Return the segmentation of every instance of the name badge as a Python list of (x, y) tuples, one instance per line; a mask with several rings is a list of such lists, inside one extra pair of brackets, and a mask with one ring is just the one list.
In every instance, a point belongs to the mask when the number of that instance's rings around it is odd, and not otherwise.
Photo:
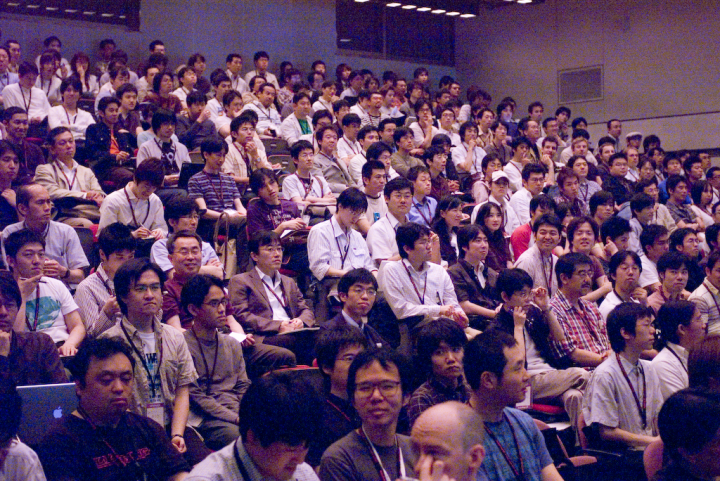
[(162, 426), (165, 426), (165, 408), (164, 403), (160, 402), (151, 402), (146, 405), (146, 416), (156, 422)]

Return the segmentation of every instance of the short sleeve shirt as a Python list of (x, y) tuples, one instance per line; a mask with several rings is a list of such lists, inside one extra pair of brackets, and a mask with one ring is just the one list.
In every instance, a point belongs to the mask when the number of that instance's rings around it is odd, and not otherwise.
[(47, 277), (42, 277), (37, 289), (31, 295), (25, 303), (25, 312), (27, 325), (29, 330), (47, 333), (56, 343), (66, 340), (69, 336), (64, 316), (79, 309), (67, 288), (61, 281)]
[(188, 197), (192, 199), (203, 198), (208, 209), (220, 212), (227, 209), (234, 209), (234, 199), (240, 199), (241, 195), (233, 178), (226, 173), (210, 174), (204, 171), (196, 174), (191, 177), (188, 183)]

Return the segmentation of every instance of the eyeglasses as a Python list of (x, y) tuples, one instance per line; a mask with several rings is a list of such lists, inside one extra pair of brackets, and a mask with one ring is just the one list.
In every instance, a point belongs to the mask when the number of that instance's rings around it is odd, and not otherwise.
[(204, 305), (208, 305), (214, 309), (216, 309), (221, 305), (224, 307), (226, 307), (228, 303), (228, 299), (226, 298), (222, 298), (224, 299), (215, 299), (208, 302), (205, 302)]
[(197, 214), (193, 214), (191, 215), (187, 215), (178, 217), (181, 219), (195, 220), (195, 221), (199, 220), (199, 215)]
[(355, 395), (362, 398), (368, 398), (372, 396), (377, 388), (382, 397), (389, 397), (397, 394), (401, 383), (400, 381), (384, 381), (377, 383), (370, 383), (372, 382), (356, 384)]
[(148, 289), (151, 291), (156, 292), (161, 290), (163, 286), (159, 283), (155, 283), (153, 284), (139, 284), (134, 286), (133, 289), (136, 293), (144, 293), (148, 291)]
[(376, 289), (372, 288), (366, 288), (368, 289), (358, 287), (356, 288), (352, 288), (351, 287), (350, 292), (356, 295), (361, 296), (365, 294), (372, 297), (376, 296), (377, 292)]

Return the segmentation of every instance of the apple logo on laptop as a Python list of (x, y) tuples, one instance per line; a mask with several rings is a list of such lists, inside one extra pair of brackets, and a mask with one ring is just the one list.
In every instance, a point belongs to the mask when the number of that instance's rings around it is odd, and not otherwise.
[(58, 419), (62, 418), (63, 414), (62, 411), (62, 407), (58, 406), (54, 411), (53, 409), (53, 417), (56, 419)]

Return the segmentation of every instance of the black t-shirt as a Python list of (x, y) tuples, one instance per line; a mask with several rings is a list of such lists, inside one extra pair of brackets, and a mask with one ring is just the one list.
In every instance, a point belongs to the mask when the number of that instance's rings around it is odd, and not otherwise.
[(96, 431), (86, 420), (70, 415), (52, 426), (37, 451), (48, 480), (131, 481), (143, 479), (143, 474), (147, 474), (147, 480), (164, 480), (180, 472), (189, 472), (190, 468), (182, 456), (169, 441), (162, 426), (147, 418), (131, 413), (126, 413), (116, 428), (98, 427)]

